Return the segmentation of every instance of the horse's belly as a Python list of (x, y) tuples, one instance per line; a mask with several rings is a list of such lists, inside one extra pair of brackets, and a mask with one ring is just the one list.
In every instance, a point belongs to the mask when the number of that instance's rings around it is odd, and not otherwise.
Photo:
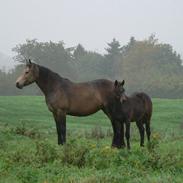
[(98, 106), (94, 105), (96, 106), (80, 106), (79, 108), (79, 106), (75, 108), (74, 107), (70, 109), (67, 113), (68, 114), (74, 116), (87, 116), (95, 113), (101, 109), (101, 108), (102, 107)]

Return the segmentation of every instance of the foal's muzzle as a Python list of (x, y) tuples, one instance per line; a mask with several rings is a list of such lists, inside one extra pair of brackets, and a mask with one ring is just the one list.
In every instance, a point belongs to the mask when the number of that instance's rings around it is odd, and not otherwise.
[(121, 96), (120, 99), (121, 104), (122, 103), (126, 101), (127, 99), (127, 97), (125, 96)]

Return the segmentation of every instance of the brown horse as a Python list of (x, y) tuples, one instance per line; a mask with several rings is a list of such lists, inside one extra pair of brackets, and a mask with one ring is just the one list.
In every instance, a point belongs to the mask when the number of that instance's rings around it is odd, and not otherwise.
[(117, 120), (121, 121), (122, 125), (122, 143), (125, 147), (124, 138), (124, 123), (126, 127), (125, 137), (126, 135), (127, 144), (127, 148), (130, 149), (130, 141), (129, 143), (130, 136), (130, 122), (134, 122), (135, 121), (140, 133), (141, 140), (140, 141), (140, 146), (144, 146), (144, 126), (143, 126), (145, 123), (146, 132), (148, 141), (150, 141), (150, 133), (151, 135), (150, 127), (150, 123), (152, 112), (152, 102), (150, 98), (147, 94), (143, 93), (135, 93), (131, 96), (127, 96), (125, 93), (125, 89), (123, 87), (125, 82), (124, 79), (121, 83), (116, 80), (114, 86), (115, 84), (115, 92), (116, 98), (114, 108), (113, 117)]
[(114, 92), (114, 83), (111, 81), (102, 79), (88, 82), (80, 83), (75, 83), (65, 78), (63, 78), (56, 73), (44, 67), (31, 62), (29, 59), (24, 70), (22, 75), (18, 78), (16, 82), (16, 86), (20, 89), (34, 82), (35, 82), (45, 95), (46, 105), (47, 103), (48, 108), (53, 114), (56, 124), (57, 131), (58, 137), (58, 144), (64, 144), (66, 141), (66, 115), (79, 116), (86, 116), (95, 113), (101, 109), (111, 120), (114, 133), (113, 139), (112, 146), (120, 148), (122, 143), (120, 138), (121, 134), (119, 126), (120, 122), (114, 121), (110, 112), (111, 111), (109, 107), (111, 102), (115, 99)]

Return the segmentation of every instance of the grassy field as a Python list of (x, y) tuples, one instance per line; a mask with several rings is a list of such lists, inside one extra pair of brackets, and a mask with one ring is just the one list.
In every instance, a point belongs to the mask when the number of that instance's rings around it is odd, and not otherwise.
[(115, 182), (146, 183), (183, 182), (183, 100), (154, 99), (153, 102), (152, 133), (152, 138), (151, 143), (147, 144), (144, 148), (139, 148), (139, 134), (134, 122), (131, 131), (131, 151), (123, 150), (111, 149), (112, 133), (111, 125), (109, 120), (102, 112), (86, 117), (73, 117), (67, 116), (67, 145), (63, 146), (58, 146), (55, 125), (54, 121), (50, 112), (48, 111), (43, 97), (36, 97), (20, 96), (18, 97), (0, 97), (0, 182), (5, 183), (37, 183), (35, 182), (44, 183), (62, 183), (73, 182), (92, 183), (99, 182), (103, 183), (107, 182), (111, 183)]

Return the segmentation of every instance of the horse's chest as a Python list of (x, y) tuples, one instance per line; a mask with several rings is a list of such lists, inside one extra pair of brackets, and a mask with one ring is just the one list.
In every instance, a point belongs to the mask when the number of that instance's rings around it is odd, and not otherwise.
[(48, 98), (46, 98), (46, 103), (49, 110), (49, 111), (53, 112), (55, 109), (55, 105), (53, 101)]
[(64, 97), (60, 97), (60, 95), (51, 95), (46, 97), (46, 103), (48, 108), (51, 112), (55, 112), (54, 111), (59, 109), (61, 110), (66, 108), (66, 101), (62, 98)]
[(55, 107), (54, 106), (51, 102), (47, 101), (46, 102), (47, 106), (50, 112), (54, 112)]

